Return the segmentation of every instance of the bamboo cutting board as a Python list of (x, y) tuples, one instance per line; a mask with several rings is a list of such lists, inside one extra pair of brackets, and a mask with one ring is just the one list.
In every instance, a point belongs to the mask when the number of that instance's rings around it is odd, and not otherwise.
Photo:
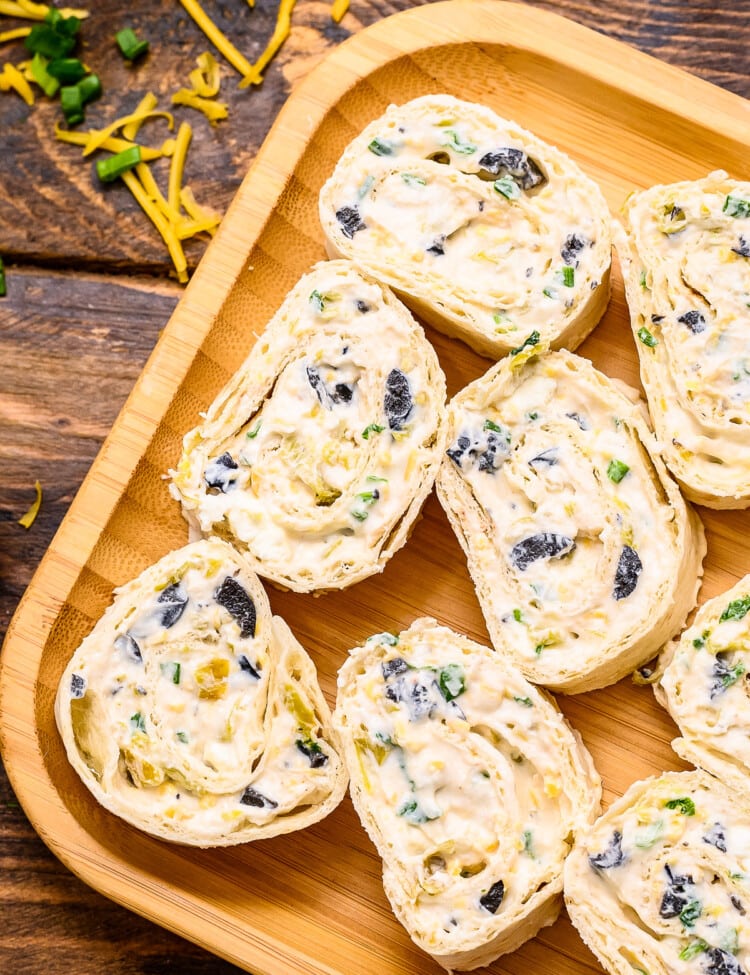
[[(454, 0), (414, 9), (381, 22), (342, 45), (294, 93), (276, 123), (52, 544), (10, 627), (0, 671), (0, 742), (11, 782), (29, 818), (47, 844), (72, 871), (107, 896), (259, 975), (413, 975), (441, 970), (413, 946), (390, 912), (380, 881), (380, 864), (347, 799), (329, 819), (302, 833), (230, 849), (199, 851), (164, 844), (129, 827), (99, 808), (68, 765), (54, 725), (53, 704), (57, 681), (68, 658), (109, 602), (113, 589), (186, 540), (187, 529), (162, 477), (179, 457), (181, 438), (244, 358), (255, 337), (303, 271), (325, 255), (317, 217), (317, 192), (349, 140), (391, 103), (438, 91), (485, 103), (569, 153), (601, 186), (614, 212), (630, 191), (655, 183), (699, 177), (718, 167), (745, 179), (750, 109), (743, 100), (556, 16), (497, 0)], [(488, 638), (460, 549), (433, 496), (407, 545), (378, 577), (321, 598), (270, 591), (271, 603), (313, 655), (329, 702), (334, 700), (336, 672), (348, 649), (376, 631), (402, 629), (426, 613), (484, 643)], [(606, 804), (638, 778), (681, 765), (668, 745), (676, 729), (646, 689), (624, 681), (608, 689), (559, 701), (583, 737), (603, 778)], [(564, 916), (523, 948), (493, 964), (491, 973), (555, 972), (562, 975), (600, 970)], [(750, 513), (702, 512), (709, 542), (702, 601), (726, 589), (750, 568), (745, 538)], [(615, 272), (612, 302), (602, 323), (579, 351), (606, 373), (638, 385), (638, 372), (619, 275)], [(490, 365), (460, 344), (429, 330), (453, 394)]]

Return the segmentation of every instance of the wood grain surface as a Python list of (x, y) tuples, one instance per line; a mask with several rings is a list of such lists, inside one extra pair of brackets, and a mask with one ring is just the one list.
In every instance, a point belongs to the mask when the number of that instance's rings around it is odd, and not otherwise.
[[(124, 190), (116, 186), (102, 195), (75, 149), (52, 141), (54, 110), (47, 104), (29, 109), (13, 96), (0, 96), (0, 144), (5, 165), (0, 187), (0, 251), (8, 265), (8, 297), (0, 302), (3, 366), (0, 384), (0, 455), (4, 475), (0, 489), (0, 627), (5, 630), (19, 598), (178, 299), (181, 290), (170, 281), (163, 246)], [(111, 903), (75, 879), (46, 848), (26, 820), (4, 776), (0, 779), (0, 971), (97, 973), (230, 972), (239, 970)], [(192, 114), (196, 132), (187, 173), (199, 200), (224, 210), (287, 95), (321, 57), (347, 35), (397, 10), (416, 5), (408, 2), (355, 3), (339, 27), (330, 22), (327, 4), (301, 0), (294, 15), (294, 32), (257, 91), (239, 92), (228, 68), (223, 75), (222, 97), (230, 103), (230, 120), (213, 129)], [(563, 2), (528, 5), (556, 11), (743, 95), (750, 96), (750, 10), (697, 2)], [(101, 0), (85, 27), (86, 60), (100, 72), (106, 93), (89, 118), (96, 125), (129, 110), (148, 87), (164, 94), (183, 84), (205, 42), (177, 4), (125, 4)], [(244, 51), (256, 54), (270, 31), (276, 4), (260, 0), (253, 15), (240, 1), (210, 6)], [(131, 70), (111, 54), (111, 32), (128, 21), (152, 40), (152, 53), (144, 65)], [(709, 518), (709, 544), (724, 565), (736, 558), (736, 540), (723, 518)], [(38, 478), (46, 491), (40, 516), (28, 532), (16, 523), (33, 498), (33, 481)], [(433, 501), (427, 508), (425, 523), (441, 516)], [(192, 264), (198, 261), (203, 246), (197, 242), (188, 254)], [(573, 952), (581, 953), (573, 932), (564, 934)], [(574, 721), (580, 704), (567, 709)]]

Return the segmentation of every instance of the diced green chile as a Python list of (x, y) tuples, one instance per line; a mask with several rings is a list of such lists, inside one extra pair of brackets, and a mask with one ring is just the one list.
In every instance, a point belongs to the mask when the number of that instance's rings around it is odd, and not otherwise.
[(244, 588), (234, 577), (227, 576), (214, 593), (214, 597), (217, 603), (227, 610), (239, 625), (242, 639), (254, 637), (256, 628), (256, 608), (252, 599)]
[(588, 858), (590, 865), (593, 869), (610, 869), (619, 866), (626, 860), (622, 850), (622, 835), (620, 831), (614, 831), (613, 835), (607, 847), (601, 853), (590, 855)]
[(181, 617), (186, 607), (189, 600), (188, 594), (183, 588), (180, 583), (173, 583), (166, 587), (158, 596), (157, 601), (163, 607), (160, 620), (162, 626), (167, 629), (174, 625)]
[(731, 620), (738, 620), (743, 619), (750, 609), (750, 596), (747, 596), (730, 602), (720, 616), (720, 622)]
[(135, 639), (128, 633), (117, 636), (114, 642), (114, 649), (133, 662), (142, 663), (142, 656), (140, 648)]
[(238, 465), (227, 450), (206, 466), (204, 473), (204, 479), (208, 487), (217, 489), (223, 493), (227, 493), (236, 486), (236, 476), (234, 472), (238, 470)]
[(86, 681), (84, 677), (75, 673), (71, 675), (70, 690), (70, 694), (71, 698), (78, 699), (82, 698), (85, 694), (86, 690)]
[(328, 757), (322, 750), (318, 742), (311, 739), (296, 739), (295, 744), (299, 751), (306, 756), (309, 760), (311, 768), (319, 768), (325, 766), (328, 761)]
[(667, 884), (663, 893), (659, 911), (659, 916), (665, 919), (676, 917), (684, 910), (693, 899), (692, 892), (685, 889), (694, 885), (694, 881), (691, 875), (681, 875), (673, 873), (669, 865), (665, 865), (664, 869), (667, 875)]
[(715, 822), (707, 833), (702, 837), (703, 842), (713, 846), (723, 853), (727, 853), (726, 838), (724, 828), (719, 822)]
[(520, 571), (525, 571), (532, 563), (541, 559), (547, 559), (561, 557), (568, 554), (574, 550), (576, 546), (575, 540), (563, 535), (545, 532), (530, 536), (517, 543), (511, 548), (510, 559), (513, 565)]
[(357, 232), (366, 229), (367, 225), (362, 219), (361, 215), (357, 207), (345, 206), (336, 211), (335, 216), (341, 226), (342, 232), (347, 238), (352, 239)]
[(615, 574), (613, 593), (613, 598), (618, 601), (630, 596), (637, 586), (638, 580), (643, 568), (641, 560), (636, 551), (627, 545), (622, 548)]
[(575, 268), (579, 266), (579, 255), (586, 245), (590, 243), (587, 239), (576, 234), (569, 234), (566, 238), (561, 249), (561, 256), (564, 264)]
[(238, 659), (238, 663), (242, 672), (246, 673), (255, 680), (260, 680), (261, 674), (260, 669), (252, 665), (246, 655), (241, 655)]
[(505, 174), (511, 176), (525, 191), (547, 182), (546, 178), (535, 161), (519, 148), (503, 147), (486, 153), (479, 161), (478, 165), (483, 170), (495, 177)]
[(278, 802), (264, 795), (253, 788), (248, 786), (244, 791), (240, 799), (240, 803), (246, 805), (259, 808), (274, 809), (278, 807)]
[(465, 692), (466, 686), (463, 668), (457, 664), (450, 664), (439, 671), (438, 680), (439, 689), (446, 701), (450, 702)]
[(398, 369), (392, 369), (385, 382), (384, 410), (391, 430), (401, 431), (413, 409), (413, 402), (409, 382), (406, 376)]
[(706, 323), (704, 315), (699, 310), (690, 310), (677, 318), (678, 323), (685, 325), (694, 334), (698, 334), (702, 332), (706, 329)]
[(479, 899), (480, 906), (491, 914), (495, 914), (503, 901), (505, 890), (503, 881), (499, 880), (491, 886), (487, 892), (482, 895)]

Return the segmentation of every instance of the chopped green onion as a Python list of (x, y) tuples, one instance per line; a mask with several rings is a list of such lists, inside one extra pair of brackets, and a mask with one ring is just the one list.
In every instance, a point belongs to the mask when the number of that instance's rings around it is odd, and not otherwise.
[(643, 830), (635, 834), (635, 845), (640, 849), (650, 849), (658, 840), (662, 838), (664, 831), (664, 823), (661, 819), (649, 825)]
[(678, 809), (682, 815), (689, 816), (695, 815), (696, 809), (693, 800), (688, 797), (682, 797), (669, 800), (665, 803), (665, 807), (669, 809)]
[(488, 430), (495, 432), (500, 433), (504, 432), (502, 427), (498, 425), (498, 424), (491, 420), (488, 419), (484, 421), (483, 430), (487, 431)]
[(703, 939), (699, 939), (687, 945), (679, 954), (679, 958), (684, 961), (689, 961), (697, 955), (708, 950), (709, 946)]
[(701, 916), (702, 910), (702, 904), (698, 899), (692, 899), (682, 910), (679, 915), (680, 920), (684, 926), (689, 928), (694, 926), (697, 919)]
[(60, 34), (74, 37), (80, 31), (81, 20), (75, 16), (63, 17), (60, 12), (52, 7), (45, 18), (45, 22), (54, 28)]
[(0, 297), (5, 297), (7, 294), (7, 289), (5, 273), (4, 261), (0, 257)]
[(745, 665), (740, 661), (726, 673), (721, 675), (721, 685), (723, 689), (726, 689), (738, 681), (745, 673)]
[(513, 617), (515, 621), (520, 623), (523, 622), (521, 610), (518, 608), (514, 608), (512, 612)]
[(750, 216), (750, 200), (739, 197), (728, 195), (725, 201), (722, 210), (728, 215), (734, 217), (746, 218)]
[(183, 743), (189, 743), (189, 739), (188, 734), (184, 731), (177, 731), (175, 734), (177, 739)]
[(426, 186), (426, 180), (416, 175), (407, 173), (401, 173), (402, 180), (410, 187), (417, 186)]
[(545, 648), (546, 644), (544, 642), (537, 644), (535, 647), (535, 655), (539, 656)]
[(181, 664), (178, 662), (171, 662), (160, 663), (160, 668), (162, 675), (176, 685), (180, 684), (181, 668)]
[(367, 149), (377, 156), (393, 155), (393, 146), (386, 141), (375, 137), (368, 145)]
[(532, 832), (529, 830), (525, 830), (523, 833), (523, 852), (529, 856), (535, 859), (532, 846)]
[(657, 340), (649, 330), (644, 326), (642, 326), (637, 333), (639, 340), (645, 345), (650, 348), (654, 347), (658, 344)]
[(450, 701), (464, 693), (466, 686), (463, 668), (458, 664), (450, 664), (440, 670), (438, 681), (440, 691), (446, 701)]
[(95, 74), (89, 74), (76, 83), (81, 95), (82, 104), (86, 104), (101, 95), (102, 91), (101, 83), (99, 77)]
[(260, 430), (262, 422), (260, 418), (252, 429), (248, 431), (246, 435), (247, 439), (252, 439), (256, 438)]
[(60, 102), (66, 122), (70, 126), (76, 125), (83, 121), (84, 117), (82, 95), (77, 85), (65, 86), (60, 89)]
[(130, 717), (130, 727), (132, 732), (146, 732), (145, 721), (143, 716), (139, 711)]
[(607, 470), (607, 474), (610, 480), (616, 483), (620, 483), (629, 471), (630, 469), (628, 465), (619, 460), (614, 459), (610, 461)]
[(555, 290), (548, 287), (543, 288), (543, 294), (547, 297), (551, 299), (555, 299), (559, 296)]
[(141, 147), (136, 145), (109, 157), (96, 162), (97, 175), (102, 182), (112, 182), (119, 178), (122, 174), (129, 171), (141, 162)]
[(371, 475), (367, 475), (366, 480), (369, 482), (384, 483), (388, 483), (388, 478)]
[(744, 618), (750, 610), (750, 596), (748, 596), (729, 603), (721, 615), (719, 622), (730, 620), (739, 620)]
[(48, 97), (54, 97), (60, 86), (60, 82), (48, 72), (48, 68), (49, 60), (38, 52), (34, 54), (31, 63), (31, 70), (33, 77)]
[(384, 632), (376, 634), (369, 637), (366, 642), (374, 642), (376, 641), (385, 645), (394, 646), (398, 644), (399, 640), (398, 636), (388, 632)]
[(521, 191), (519, 186), (510, 176), (506, 175), (494, 181), (493, 186), (496, 191), (501, 194), (509, 200), (518, 199), (521, 195)]
[(145, 40), (140, 41), (134, 31), (130, 28), (125, 28), (116, 33), (115, 38), (117, 44), (124, 58), (130, 61), (134, 61), (146, 52), (149, 48), (149, 42)]
[(532, 700), (528, 696), (522, 697), (518, 696), (514, 696), (513, 700), (520, 705), (527, 708), (532, 708), (533, 704)]
[(572, 266), (566, 265), (562, 269), (562, 282), (564, 286), (569, 287), (574, 287), (574, 269)]
[(639, 282), (641, 289), (647, 289), (647, 282), (646, 271), (642, 269), (640, 273)]
[(63, 85), (71, 85), (76, 83), (82, 79), (87, 73), (86, 69), (82, 63), (78, 58), (59, 58), (49, 62), (47, 66), (47, 71), (52, 77), (58, 79)]
[(27, 49), (34, 54), (38, 53), (50, 59), (57, 59), (65, 57), (72, 51), (76, 43), (74, 37), (60, 32), (47, 24), (41, 23), (33, 26), (29, 35), (23, 40)]
[(476, 152), (478, 147), (470, 142), (463, 142), (456, 132), (453, 130), (447, 130), (446, 135), (452, 140), (448, 143), (443, 143), (443, 147), (450, 148), (459, 153), (467, 155)]
[(384, 431), (385, 427), (375, 423), (371, 423), (363, 430), (362, 435), (363, 439), (368, 440), (371, 433), (379, 433)]
[(359, 199), (363, 199), (367, 194), (373, 185), (375, 181), (373, 175), (368, 175), (358, 189), (357, 194)]
[(510, 355), (515, 356), (528, 347), (532, 347), (538, 344), (540, 340), (540, 333), (535, 329), (518, 348), (511, 350)]
[(321, 295), (319, 291), (315, 290), (310, 294), (309, 303), (312, 304), (319, 313), (323, 311), (327, 300), (325, 296)]

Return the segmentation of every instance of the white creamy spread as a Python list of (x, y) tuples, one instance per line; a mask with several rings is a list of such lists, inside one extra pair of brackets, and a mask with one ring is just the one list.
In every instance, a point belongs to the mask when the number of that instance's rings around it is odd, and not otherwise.
[(666, 652), (667, 663), (656, 692), (680, 728), (682, 738), (672, 743), (678, 753), (715, 774), (734, 788), (747, 790), (750, 767), (750, 741), (748, 737), (748, 676), (750, 672), (750, 577), (745, 577), (730, 591), (715, 597), (702, 606), (694, 622)]
[[(682, 559), (684, 510), (677, 491), (650, 455), (655, 446), (637, 405), (587, 362), (567, 353), (553, 353), (517, 363), (535, 350), (527, 347), (456, 397), (450, 407), (449, 447), (440, 480), (441, 497), (455, 516), (471, 560), (486, 584), (478, 587), (495, 645), (508, 649), (534, 679), (552, 686), (569, 676), (590, 674), (649, 626), (655, 603), (676, 585), (675, 571)], [(659, 648), (658, 643), (645, 648), (645, 659)]]
[(424, 619), (400, 635), (378, 634), (353, 653), (340, 672), (338, 704), (333, 718), (347, 743), (355, 804), (385, 861), (385, 873), (397, 893), (394, 908), (417, 942), (428, 951), (447, 952), (469, 939), (479, 943), (492, 937), (502, 925), (514, 923), (527, 901), (549, 884), (553, 895), (573, 829), (578, 820), (589, 821), (598, 808), (598, 781), (590, 775), (587, 756), (556, 709), (518, 673), (510, 671), (492, 652)]
[(625, 241), (621, 234), (617, 249), (624, 254), (628, 298), (645, 387), (657, 434), (664, 443), (664, 458), (691, 498), (715, 507), (743, 507), (750, 503), (750, 347), (748, 340), (750, 293), (750, 183), (733, 181), (719, 171), (702, 180), (655, 187), (631, 196), (624, 207)]
[(503, 351), (534, 329), (549, 343), (577, 316), (603, 282), (609, 266), (609, 234), (606, 206), (598, 188), (562, 153), (484, 107), (443, 96), (427, 96), (389, 109), (349, 146), (321, 195), (321, 213), (325, 229), (339, 252), (361, 263), (394, 287), (436, 306), (438, 313), (456, 317)]
[(112, 607), (75, 654), (61, 679), (57, 714), (67, 745), (77, 751), (77, 766), (126, 818), (179, 835), (184, 831), (207, 844), (223, 835), (283, 818), (329, 795), (340, 761), (325, 735), (316, 697), (304, 683), (295, 654), (283, 643), (260, 584), (225, 543), (209, 539), (172, 554), (120, 591)]
[(608, 970), (687, 975), (742, 975), (750, 970), (750, 815), (746, 806), (738, 802), (711, 777), (695, 772), (667, 774), (632, 786), (577, 844), (565, 867), (565, 895), (570, 917)]
[(203, 427), (189, 435), (174, 483), (205, 533), (216, 530), (247, 547), (257, 563), (258, 571), (287, 584), (295, 578), (310, 587), (336, 583), (369, 561), (375, 572), (379, 556), (417, 495), (429, 490), (426, 471), (436, 467), (439, 452), (438, 429), (443, 407), (444, 386), (437, 362), (407, 311), (384, 299), (383, 290), (340, 261), (320, 267), (305, 278), (305, 294), (298, 288), (256, 346), (244, 368), (212, 408)]

